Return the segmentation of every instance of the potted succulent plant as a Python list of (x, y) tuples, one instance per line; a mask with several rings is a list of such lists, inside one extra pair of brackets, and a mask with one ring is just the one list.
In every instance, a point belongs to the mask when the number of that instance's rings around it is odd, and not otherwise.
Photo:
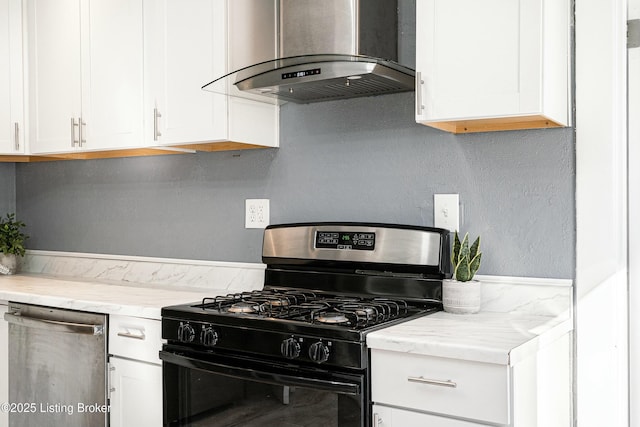
[(451, 279), (445, 279), (443, 282), (443, 302), (444, 310), (451, 313), (462, 314), (476, 313), (480, 310), (481, 298), (481, 285), (479, 281), (474, 280), (474, 276), (480, 266), (482, 255), (480, 251), (480, 236), (469, 247), (469, 237), (467, 232), (461, 242), (457, 230), (454, 236), (454, 241), (452, 255), (453, 275)]
[(23, 257), (25, 253), (24, 241), (29, 237), (21, 231), (26, 226), (23, 222), (15, 219), (15, 213), (7, 214), (6, 218), (0, 218), (0, 273), (5, 274), (13, 274), (16, 272), (18, 263), (18, 256)]

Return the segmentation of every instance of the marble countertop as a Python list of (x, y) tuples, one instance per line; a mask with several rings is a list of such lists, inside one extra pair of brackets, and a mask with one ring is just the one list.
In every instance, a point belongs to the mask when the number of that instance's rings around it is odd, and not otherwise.
[[(538, 315), (519, 312), (515, 313), (482, 312), (474, 315), (456, 315), (442, 312), (417, 319), (367, 334), (367, 343), (370, 348), (500, 364), (511, 365), (534, 353), (547, 342), (551, 342), (573, 329), (568, 311), (558, 315)], [(116, 280), (101, 280), (31, 273), (0, 277), (0, 301), (11, 301), (109, 314), (116, 314), (161, 320), (161, 307), (194, 302), (206, 297), (213, 297), (254, 288), (256, 279), (239, 281), (237, 273), (231, 274), (233, 280), (219, 276), (206, 282), (220, 285), (212, 288), (181, 287), (144, 283), (135, 283)], [(229, 283), (244, 283), (232, 288)]]
[(550, 342), (554, 341), (573, 329), (571, 318), (567, 313), (557, 316), (543, 316), (520, 314), (486, 312), (470, 315), (459, 315), (441, 312), (370, 333), (366, 336), (369, 348), (490, 363), (509, 365), (514, 365)]
[(161, 319), (161, 308), (165, 306), (188, 303), (200, 300), (204, 297), (209, 297), (229, 294), (229, 289), (216, 289), (172, 288), (144, 285), (105, 283), (80, 279), (55, 277), (41, 275), (19, 274), (10, 276), (0, 275), (0, 301), (9, 301), (109, 314), (116, 314), (153, 319)]

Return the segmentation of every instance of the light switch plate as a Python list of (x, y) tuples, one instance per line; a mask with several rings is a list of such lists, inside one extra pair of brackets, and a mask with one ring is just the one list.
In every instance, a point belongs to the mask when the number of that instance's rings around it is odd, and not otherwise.
[(246, 199), (245, 206), (245, 228), (265, 228), (269, 223), (269, 199)]
[(434, 194), (434, 227), (446, 229), (452, 232), (458, 230), (459, 230), (459, 194)]

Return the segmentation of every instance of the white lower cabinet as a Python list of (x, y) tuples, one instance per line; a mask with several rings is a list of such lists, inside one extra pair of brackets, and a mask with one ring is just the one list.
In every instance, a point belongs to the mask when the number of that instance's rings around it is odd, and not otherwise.
[(111, 315), (109, 325), (109, 371), (110, 427), (126, 427), (130, 426), (145, 427), (161, 427), (163, 420), (162, 395), (162, 366), (158, 356), (162, 344), (161, 337), (161, 321), (115, 315)]
[(374, 405), (373, 409), (374, 417), (374, 427), (390, 427), (394, 426), (399, 427), (472, 427), (489, 426), (486, 424), (478, 423), (443, 417), (407, 410), (389, 407), (381, 405)]
[[(8, 324), (4, 319), (4, 313), (6, 313), (8, 309), (6, 302), (0, 300), (0, 404), (7, 403), (8, 401)], [(6, 411), (0, 411), (0, 427), (8, 427), (8, 415)]]
[(371, 375), (374, 427), (461, 427), (484, 426), (535, 427), (568, 427), (571, 422), (571, 358), (570, 333), (512, 365), (480, 362), (374, 349), (371, 350)]
[(110, 360), (111, 387), (110, 408), (110, 423), (111, 427), (122, 426), (153, 426), (158, 427), (162, 425), (162, 366), (113, 356)]

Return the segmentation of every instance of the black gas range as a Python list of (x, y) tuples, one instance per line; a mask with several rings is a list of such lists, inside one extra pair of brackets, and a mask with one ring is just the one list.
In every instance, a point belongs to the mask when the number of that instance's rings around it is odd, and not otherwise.
[[(384, 224), (346, 223), (305, 223), (268, 226), (264, 233), (263, 262), (267, 265), (263, 290), (213, 297), (189, 304), (162, 308), (162, 335), (167, 341), (162, 352), (165, 392), (165, 425), (251, 426), (251, 416), (255, 417), (255, 425), (274, 422), (295, 426), (368, 426), (369, 415), (368, 354), (366, 347), (366, 333), (441, 310), (441, 280), (449, 275), (449, 232), (442, 229)], [(323, 420), (313, 421), (311, 415), (322, 408), (290, 404), (293, 389), (304, 400), (334, 402), (334, 410), (325, 409)], [(223, 397), (234, 395), (233, 399), (201, 399), (203, 394), (210, 396), (224, 390)], [(279, 388), (277, 400), (268, 404), (273, 387)]]

